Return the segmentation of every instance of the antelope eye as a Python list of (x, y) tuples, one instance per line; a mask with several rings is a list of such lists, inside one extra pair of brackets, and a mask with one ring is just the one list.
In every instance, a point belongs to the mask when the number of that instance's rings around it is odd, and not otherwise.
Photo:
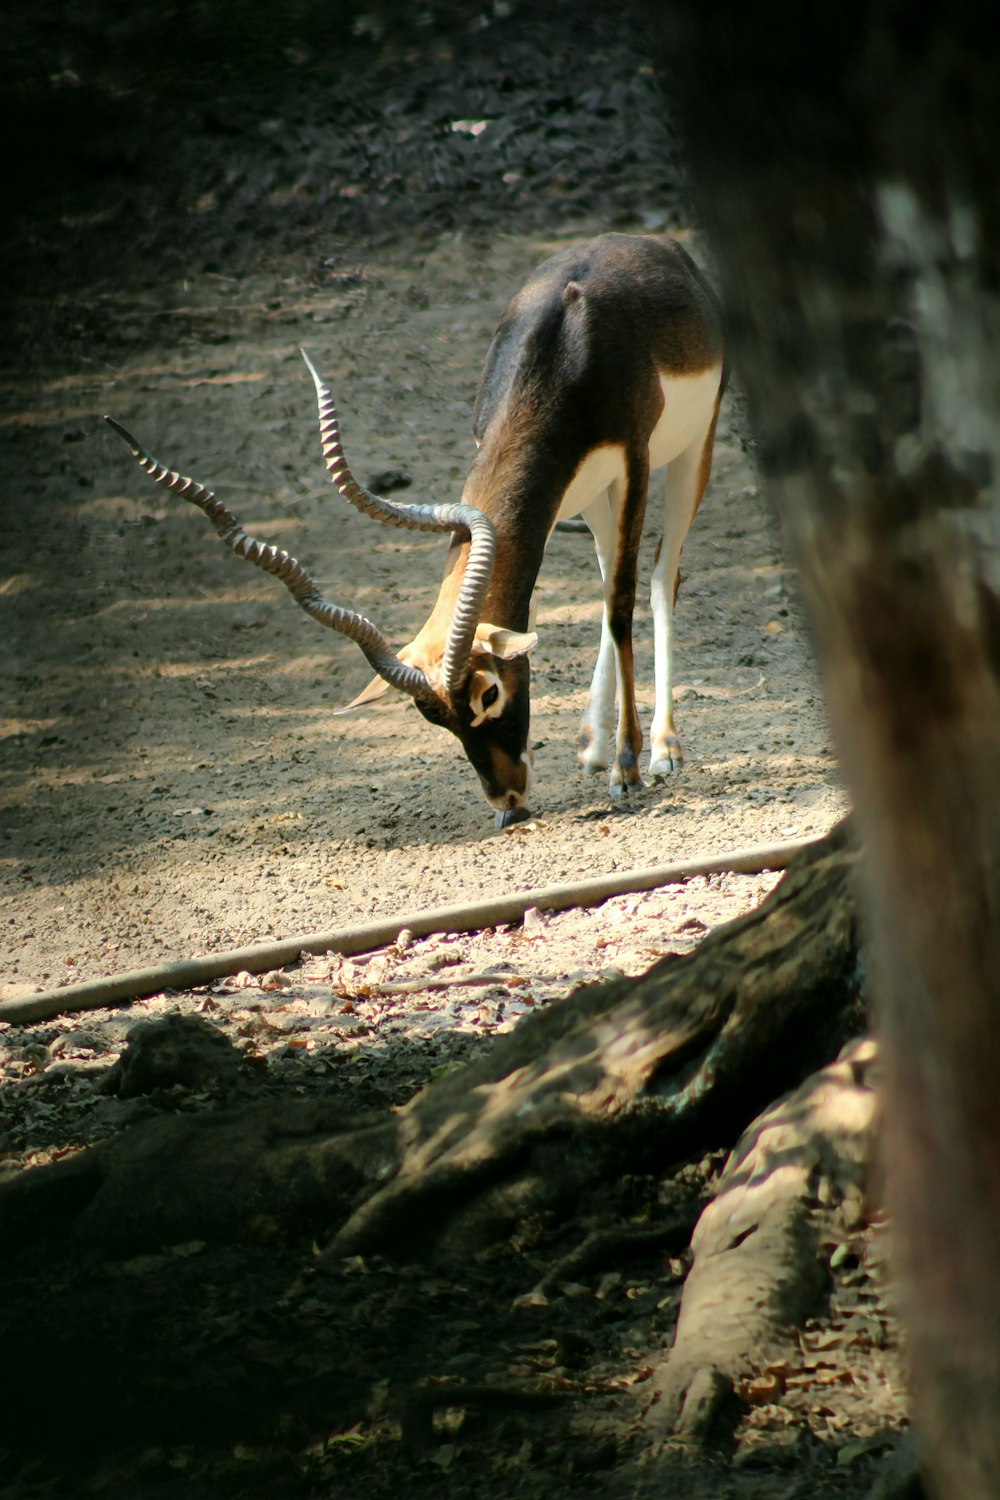
[(484, 691), (481, 701), (483, 711), (488, 711), (498, 701), (499, 695), (499, 688), (497, 684), (493, 683)]

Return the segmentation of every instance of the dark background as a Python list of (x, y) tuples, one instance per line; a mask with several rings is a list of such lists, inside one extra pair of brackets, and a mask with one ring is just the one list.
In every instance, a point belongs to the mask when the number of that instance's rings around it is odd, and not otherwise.
[(66, 359), (74, 342), (98, 331), (60, 326), (45, 303), (49, 292), (142, 279), (144, 272), (234, 270), (290, 249), (331, 257), (341, 245), (411, 235), (555, 225), (598, 214), (607, 227), (669, 227), (678, 203), (680, 169), (646, 30), (638, 6), (584, 7), (559, 0), (427, 5), (318, 3), (302, 0), (277, 7), (255, 0), (129, 6), (91, 0), (69, 5), (43, 0), (5, 23), (0, 56), (0, 127), (8, 147), (0, 278), (7, 302), (6, 351), (19, 370), (40, 355)]

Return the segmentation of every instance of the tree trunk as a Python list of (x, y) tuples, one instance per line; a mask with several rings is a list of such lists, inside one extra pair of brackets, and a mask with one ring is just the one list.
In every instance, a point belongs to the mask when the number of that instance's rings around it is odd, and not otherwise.
[(1000, 680), (1000, 205), (996, 154), (1000, 131), (1000, 59), (984, 46), (984, 7), (905, 7), (888, 0), (851, 8), (712, 5), (673, 0), (661, 25), (674, 99), (686, 131), (692, 181), (717, 255), (737, 369), (747, 386), (764, 456), (811, 610), (834, 729), (866, 852), (864, 883), (886, 1069), (886, 1163), (888, 1202), (895, 1219), (917, 1414), (930, 1484), (946, 1500), (993, 1500), (1000, 1488), (1000, 1094)]

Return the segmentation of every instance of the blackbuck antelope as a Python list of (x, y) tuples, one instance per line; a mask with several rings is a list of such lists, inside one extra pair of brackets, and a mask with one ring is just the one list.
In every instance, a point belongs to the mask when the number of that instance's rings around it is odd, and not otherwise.
[(649, 771), (654, 777), (670, 772), (683, 761), (672, 707), (672, 620), (682, 547), (708, 481), (725, 369), (718, 307), (713, 292), (688, 254), (671, 238), (608, 234), (547, 259), (513, 298), (493, 338), (475, 402), (473, 425), (478, 449), (458, 504), (402, 504), (375, 496), (355, 479), (344, 456), (333, 399), (306, 356), (317, 390), (323, 452), (330, 475), (344, 497), (365, 514), (388, 525), (452, 533), (443, 582), (431, 615), (411, 642), (396, 653), (366, 617), (324, 599), (308, 572), (286, 552), (249, 537), (229, 510), (200, 484), (160, 465), (112, 418), (107, 419), (154, 480), (203, 509), (230, 550), (279, 578), (309, 615), (356, 641), (378, 676), (349, 707), (353, 708), (395, 688), (411, 696), (425, 718), (457, 735), (501, 826), (525, 816), (531, 773), (528, 654), (538, 639), (530, 628), (532, 596), (548, 538), (558, 520), (581, 513), (594, 536), (603, 585), (604, 611), (598, 658), (580, 736), (579, 758), (588, 772), (609, 768), (612, 797), (641, 784), (639, 762), (643, 741), (635, 703), (632, 634), (638, 555), (650, 470), (667, 464), (663, 528), (651, 585), (655, 638), (655, 698)]

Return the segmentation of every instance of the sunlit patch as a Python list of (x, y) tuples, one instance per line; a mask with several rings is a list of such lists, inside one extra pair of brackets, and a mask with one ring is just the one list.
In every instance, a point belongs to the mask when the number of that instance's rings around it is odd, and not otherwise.
[(22, 594), (40, 586), (42, 581), (40, 577), (27, 572), (11, 574), (0, 583), (0, 596), (13, 597)]
[(7, 738), (41, 734), (54, 729), (59, 722), (59, 718), (27, 718), (5, 717), (0, 719), (0, 741)]

